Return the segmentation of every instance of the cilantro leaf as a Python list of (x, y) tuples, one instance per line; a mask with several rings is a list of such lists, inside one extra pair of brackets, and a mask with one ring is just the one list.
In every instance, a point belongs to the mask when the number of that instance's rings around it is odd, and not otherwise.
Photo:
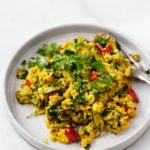
[(104, 83), (108, 86), (110, 86), (113, 78), (112, 77), (111, 75), (107, 75), (104, 81)]
[(103, 89), (98, 81), (99, 80), (93, 80), (92, 83), (92, 88), (97, 90), (98, 92), (102, 92), (103, 90)]
[(78, 90), (80, 89), (78, 88), (80, 88), (82, 84), (82, 80), (79, 75), (76, 75), (76, 80), (75, 89)]
[(82, 70), (84, 66), (83, 67), (84, 57), (82, 54), (78, 53), (74, 53), (73, 55), (68, 54), (70, 55), (61, 56), (60, 54), (55, 54), (54, 58), (52, 59), (55, 59), (51, 62), (53, 63), (52, 66), (53, 69), (67, 69), (72, 72), (76, 72), (74, 73), (79, 74), (81, 70)]
[(42, 47), (36, 52), (39, 54), (43, 56), (47, 56), (47, 57), (54, 54), (59, 53), (59, 51), (57, 51), (57, 44), (56, 43), (52, 43), (50, 44), (44, 44), (43, 47)]
[(40, 66), (41, 60), (40, 62), (40, 57), (36, 56), (37, 57), (32, 57), (31, 60), (30, 59), (27, 63), (29, 69), (30, 68), (37, 66)]
[(101, 113), (102, 117), (105, 117), (115, 109), (111, 108), (107, 108), (109, 109), (105, 109), (102, 113), (102, 115)]
[(77, 97), (77, 102), (80, 104), (85, 104), (86, 102), (85, 95), (83, 94), (79, 94)]
[(108, 44), (107, 43), (108, 40), (102, 37), (99, 37), (94, 40), (95, 43), (99, 43), (102, 47), (104, 47)]
[(65, 57), (60, 54), (56, 54), (53, 56), (52, 63), (60, 61), (63, 59), (65, 59), (63, 58)]
[(74, 43), (77, 43), (78, 41), (78, 39), (76, 37), (74, 40)]
[(105, 71), (105, 67), (103, 63), (102, 65), (102, 63), (99, 59), (99, 61), (96, 61), (91, 64), (92, 67), (98, 71), (102, 73), (106, 72)]
[(74, 49), (77, 49), (81, 47), (82, 46), (86, 47), (85, 44), (85, 43), (87, 40), (85, 38), (84, 40), (76, 43), (74, 47), (76, 48)]

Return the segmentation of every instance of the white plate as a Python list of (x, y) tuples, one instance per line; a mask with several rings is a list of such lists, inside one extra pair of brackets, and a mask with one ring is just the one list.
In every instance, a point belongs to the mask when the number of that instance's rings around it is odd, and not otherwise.
[[(70, 150), (81, 150), (85, 149), (78, 144), (71, 144), (67, 145), (61, 144), (57, 142), (51, 142), (49, 139), (49, 144), (44, 144), (42, 140), (49, 137), (49, 133), (44, 123), (44, 115), (35, 117), (27, 118), (31, 113), (33, 108), (31, 105), (22, 105), (18, 103), (15, 97), (15, 92), (18, 87), (18, 79), (16, 79), (16, 71), (18, 67), (21, 64), (22, 60), (30, 58), (32, 56), (34, 56), (38, 48), (42, 46), (46, 42), (56, 42), (61, 43), (67, 40), (72, 40), (80, 35), (85, 36), (88, 40), (92, 39), (95, 34), (101, 32), (110, 34), (116, 38), (118, 42), (128, 50), (132, 50), (137, 51), (141, 55), (143, 63), (149, 65), (150, 67), (150, 63), (147, 57), (143, 54), (141, 49), (136, 45), (128, 38), (123, 36), (112, 30), (104, 28), (99, 26), (88, 24), (75, 24), (69, 25), (53, 28), (43, 32), (39, 34), (30, 40), (21, 47), (13, 58), (9, 65), (6, 75), (5, 82), (5, 87), (6, 101), (12, 123), (21, 136), (31, 144), (39, 149), (45, 149), (43, 150), (49, 149)], [(145, 83), (138, 81), (133, 81), (133, 85), (137, 93), (140, 100), (137, 110), (138, 114), (137, 118), (133, 119), (132, 120), (130, 127), (119, 135), (109, 134), (102, 134), (102, 136), (94, 140), (90, 149), (90, 150), (115, 149), (122, 149), (126, 147), (137, 139), (145, 130), (148, 126), (150, 122), (150, 96), (149, 92), (150, 90), (150, 86)]]

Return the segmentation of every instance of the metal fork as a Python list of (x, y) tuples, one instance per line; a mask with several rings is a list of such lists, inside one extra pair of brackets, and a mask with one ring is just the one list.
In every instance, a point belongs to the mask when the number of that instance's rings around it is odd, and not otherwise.
[(127, 51), (127, 49), (126, 51), (123, 47), (121, 50), (124, 55), (130, 60), (130, 62), (132, 69), (132, 76), (137, 78), (149, 84), (150, 86), (150, 76), (144, 71), (146, 71), (143, 66), (134, 60)]

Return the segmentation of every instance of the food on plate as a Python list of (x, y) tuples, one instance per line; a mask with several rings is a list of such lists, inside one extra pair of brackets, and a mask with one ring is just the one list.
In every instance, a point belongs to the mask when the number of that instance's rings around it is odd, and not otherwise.
[(139, 101), (138, 97), (132, 87), (130, 79), (132, 74), (131, 66), (127, 57), (123, 56), (120, 52), (120, 46), (116, 40), (111, 35), (107, 34), (99, 33), (90, 41), (81, 35), (72, 41), (66, 41), (62, 44), (53, 43), (45, 44), (37, 51), (37, 55), (28, 60), (24, 60), (21, 67), (17, 70), (17, 78), (22, 79), (20, 83), (21, 88), (16, 91), (16, 97), (19, 103), (24, 104), (32, 104), (34, 107), (33, 113), (37, 115), (45, 114), (46, 118), (46, 125), (50, 132), (50, 139), (53, 141), (58, 141), (65, 144), (79, 142), (81, 146), (87, 149), (89, 148), (95, 138), (100, 136), (102, 132), (106, 132), (116, 134), (118, 134), (129, 127), (132, 118), (136, 117), (137, 113), (136, 112), (137, 104)]
[(141, 58), (139, 54), (135, 52), (133, 52), (130, 54), (133, 59), (138, 62), (142, 59)]

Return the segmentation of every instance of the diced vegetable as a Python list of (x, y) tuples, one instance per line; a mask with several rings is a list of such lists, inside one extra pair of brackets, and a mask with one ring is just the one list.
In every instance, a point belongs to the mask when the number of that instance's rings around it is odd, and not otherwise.
[(128, 92), (132, 97), (135, 101), (136, 102), (137, 102), (138, 104), (139, 100), (133, 88), (128, 88)]
[(31, 86), (31, 82), (28, 80), (26, 80), (25, 85), (30, 87)]
[(49, 93), (56, 91), (60, 89), (60, 87), (57, 87), (52, 86), (44, 88), (44, 94)]
[(86, 102), (85, 95), (83, 94), (79, 94), (76, 99), (78, 100), (76, 101), (80, 104), (85, 104)]
[(99, 75), (99, 72), (97, 71), (92, 71), (89, 77), (89, 80), (92, 81), (96, 79)]
[(69, 127), (65, 129), (65, 134), (68, 138), (71, 143), (75, 143), (79, 136), (77, 132), (71, 127)]
[(24, 67), (19, 68), (17, 71), (17, 75), (15, 76), (19, 79), (25, 79), (28, 74), (28, 70)]
[(97, 43), (95, 44), (95, 48), (99, 49), (97, 50), (103, 53), (108, 53), (112, 50), (112, 46), (110, 45), (109, 45), (105, 48), (104, 48), (100, 45)]
[(107, 39), (106, 39), (102, 37), (96, 36), (98, 37), (95, 37), (94, 43), (97, 43), (103, 47), (105, 47), (107, 43)]
[(124, 108), (126, 112), (131, 108), (127, 106), (126, 106)]
[(51, 55), (58, 53), (57, 48), (57, 44), (56, 43), (53, 43), (49, 44), (42, 45), (44, 46), (42, 47), (36, 52), (42, 56), (45, 56), (49, 57)]

